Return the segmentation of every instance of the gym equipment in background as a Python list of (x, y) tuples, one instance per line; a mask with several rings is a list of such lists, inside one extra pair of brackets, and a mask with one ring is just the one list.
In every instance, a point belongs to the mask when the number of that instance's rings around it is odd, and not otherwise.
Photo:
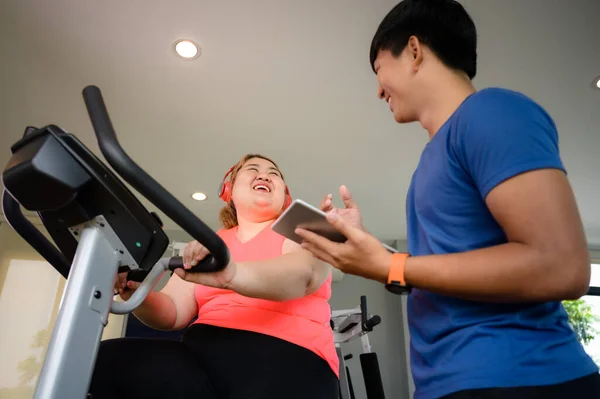
[(346, 365), (346, 360), (353, 358), (352, 354), (348, 355), (344, 355), (341, 344), (349, 342), (359, 338), (361, 339), (363, 352), (359, 355), (367, 397), (367, 399), (385, 399), (377, 354), (371, 350), (368, 334), (373, 331), (374, 327), (381, 323), (381, 319), (379, 315), (370, 316), (367, 311), (367, 301), (366, 296), (361, 296), (360, 306), (353, 309), (332, 311), (331, 321), (334, 334), (334, 340), (340, 363), (340, 399), (355, 399), (354, 391), (348, 367)]
[[(122, 181), (73, 135), (52, 124), (40, 129), (27, 127), (23, 138), (11, 147), (12, 156), (2, 176), (5, 189), (3, 193), (3, 210), (8, 223), (61, 274), (68, 280), (35, 392), (35, 399), (86, 398), (103, 330), (107, 323), (109, 313), (127, 314), (139, 306), (164, 272), (182, 267), (181, 257), (161, 258), (170, 242), (162, 229), (162, 223), (155, 213), (149, 213)], [(89, 86), (83, 90), (84, 100), (102, 153), (106, 160), (121, 177), (196, 240), (201, 243), (212, 253), (190, 271), (207, 272), (222, 270), (229, 262), (229, 252), (225, 244), (217, 235), (134, 162), (119, 145), (100, 91), (97, 87)], [(113, 288), (117, 272), (128, 272), (132, 279), (143, 282), (130, 299), (124, 302), (113, 301)], [(23, 216), (20, 206), (37, 213), (54, 242), (55, 246)]]

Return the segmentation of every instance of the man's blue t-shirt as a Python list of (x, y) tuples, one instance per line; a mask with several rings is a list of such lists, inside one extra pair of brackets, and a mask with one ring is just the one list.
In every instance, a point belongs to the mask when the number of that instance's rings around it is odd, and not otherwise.
[[(505, 89), (484, 89), (467, 98), (426, 146), (412, 179), (407, 199), (408, 249), (413, 256), (462, 252), (507, 243), (507, 237), (486, 206), (485, 197), (495, 186), (518, 174), (540, 168), (564, 168), (559, 155), (557, 130), (549, 115), (538, 105), (523, 95)], [(568, 316), (560, 302), (512, 304), (483, 303), (443, 296), (415, 288), (408, 298), (408, 316), (411, 339), (411, 365), (416, 388), (415, 398), (437, 398), (460, 390), (480, 388), (556, 384), (596, 372), (598, 368), (576, 340), (575, 334), (568, 324)]]

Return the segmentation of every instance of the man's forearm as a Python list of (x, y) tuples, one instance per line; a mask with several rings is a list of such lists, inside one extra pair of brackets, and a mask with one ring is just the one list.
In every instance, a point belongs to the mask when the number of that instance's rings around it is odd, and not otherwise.
[(172, 330), (176, 322), (177, 312), (174, 304), (167, 294), (159, 292), (151, 291), (145, 300), (133, 313), (137, 318), (149, 327), (159, 330)]
[(581, 280), (573, 270), (586, 262), (585, 257), (577, 259), (566, 257), (557, 258), (556, 254), (541, 251), (525, 244), (508, 243), (501, 245), (462, 253), (408, 257), (405, 268), (405, 278), (408, 284), (435, 293), (471, 300), (494, 302), (545, 301), (571, 299), (580, 296), (582, 288)]
[(236, 264), (236, 274), (231, 284), (231, 289), (242, 295), (250, 297), (275, 301), (282, 301), (296, 299), (305, 296), (313, 277), (313, 269), (310, 262), (320, 262), (307, 253), (290, 253), (279, 257), (263, 261), (253, 262), (244, 262)]

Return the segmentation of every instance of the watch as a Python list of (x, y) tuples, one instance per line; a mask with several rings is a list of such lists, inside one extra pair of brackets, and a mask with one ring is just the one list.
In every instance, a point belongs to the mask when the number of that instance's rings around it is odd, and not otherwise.
[(387, 290), (395, 294), (399, 295), (403, 295), (411, 293), (411, 288), (406, 282), (404, 276), (405, 266), (407, 258), (410, 256), (408, 253), (396, 253), (392, 254), (387, 283), (385, 286)]

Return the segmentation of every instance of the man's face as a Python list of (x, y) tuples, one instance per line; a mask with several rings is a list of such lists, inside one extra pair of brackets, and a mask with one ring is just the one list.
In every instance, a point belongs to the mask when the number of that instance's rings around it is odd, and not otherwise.
[(398, 57), (394, 57), (390, 51), (384, 50), (380, 51), (374, 63), (374, 69), (377, 75), (378, 84), (378, 97), (387, 102), (396, 122), (401, 123), (407, 123), (417, 121), (417, 116), (414, 107), (413, 87), (412, 86), (414, 75), (412, 58), (407, 47)]

